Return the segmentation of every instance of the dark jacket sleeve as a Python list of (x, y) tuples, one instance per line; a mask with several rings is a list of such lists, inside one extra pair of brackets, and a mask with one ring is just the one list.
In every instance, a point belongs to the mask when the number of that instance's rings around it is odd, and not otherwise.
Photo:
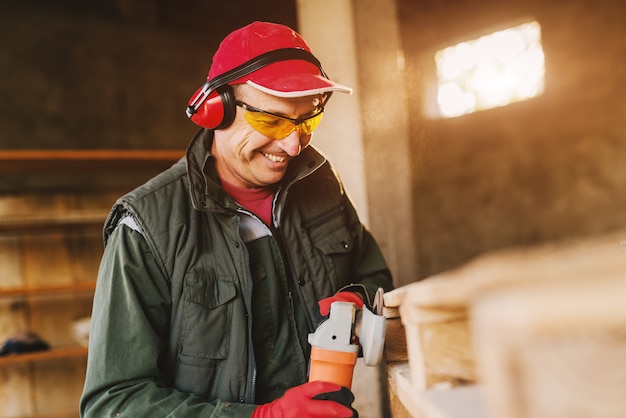
[(169, 376), (160, 363), (167, 346), (170, 322), (171, 299), (168, 282), (162, 275), (141, 233), (121, 224), (113, 231), (106, 246), (98, 276), (93, 306), (88, 362), (85, 384), (80, 403), (80, 417), (230, 417), (250, 417), (256, 405), (234, 404), (217, 400), (209, 400), (168, 387)]

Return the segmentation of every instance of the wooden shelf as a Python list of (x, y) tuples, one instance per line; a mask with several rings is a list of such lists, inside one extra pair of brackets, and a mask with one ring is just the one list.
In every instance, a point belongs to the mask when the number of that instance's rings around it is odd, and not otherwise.
[(77, 345), (75, 346), (59, 347), (48, 350), (29, 353), (17, 354), (13, 354), (4, 356), (0, 356), (0, 366), (12, 365), (16, 364), (32, 362), (38, 362), (63, 359), (72, 358), (86, 357), (88, 352), (88, 347)]
[(0, 192), (21, 193), (25, 191), (96, 190), (128, 191), (168, 168), (185, 155), (185, 151), (169, 149), (141, 150), (132, 149), (86, 150), (56, 150), (0, 150)]
[(34, 213), (9, 215), (0, 215), (0, 232), (11, 231), (19, 231), (37, 229), (45, 229), (63, 227), (85, 227), (89, 226), (102, 227), (108, 215), (108, 211), (98, 210), (77, 210), (60, 213)]
[(80, 418), (77, 408), (71, 408), (71, 409), (49, 412), (43, 412), (37, 413), (33, 415), (23, 415), (12, 417), (13, 418)]
[(185, 155), (185, 151), (168, 149), (158, 150), (137, 150), (133, 149), (125, 150), (118, 149), (102, 150), (0, 150), (0, 173), (32, 172), (34, 166), (39, 170), (55, 170), (70, 171), (83, 168), (91, 170), (101, 168), (109, 169), (123, 167), (127, 169), (140, 168), (166, 168)]
[(77, 283), (69, 285), (53, 285), (49, 286), (25, 287), (0, 288), (0, 298), (5, 297), (36, 296), (45, 295), (54, 295), (69, 294), (83, 292), (93, 292), (95, 289), (95, 281), (91, 281), (92, 282)]
[(74, 324), (90, 315), (97, 273), (103, 247), (102, 228), (116, 199), (172, 166), (186, 154), (184, 149), (125, 150), (121, 149), (95, 150), (66, 149), (22, 150), (0, 150), (0, 250), (2, 273), (0, 277), (0, 329), (32, 330), (42, 336), (55, 336), (49, 343), (54, 345), (48, 350), (0, 356), (0, 373), (10, 385), (0, 388), (0, 417), (7, 413), (18, 418), (78, 418), (77, 404), (84, 379), (88, 348), (80, 344)]

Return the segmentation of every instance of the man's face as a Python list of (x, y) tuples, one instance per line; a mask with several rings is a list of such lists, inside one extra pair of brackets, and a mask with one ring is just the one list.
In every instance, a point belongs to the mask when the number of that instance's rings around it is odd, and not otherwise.
[[(215, 137), (212, 150), (220, 178), (240, 188), (256, 188), (270, 186), (279, 182), (285, 174), (289, 161), (300, 153), (303, 148), (310, 144), (311, 134), (301, 137), (297, 129), (283, 139), (277, 140), (272, 139), (258, 132), (245, 120), (244, 115), (245, 110), (237, 106), (235, 119), (232, 125), (225, 129), (215, 131)], [(317, 109), (316, 105), (319, 101), (319, 96), (311, 96), (296, 98), (281, 98), (267, 94), (246, 85), (237, 85), (235, 89), (235, 95), (237, 100), (259, 109), (290, 118), (301, 118), (312, 115)]]

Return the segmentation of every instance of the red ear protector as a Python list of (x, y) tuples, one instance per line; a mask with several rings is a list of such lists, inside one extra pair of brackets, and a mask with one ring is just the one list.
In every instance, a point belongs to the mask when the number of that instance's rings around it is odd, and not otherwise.
[(222, 129), (227, 127), (233, 122), (236, 112), (235, 98), (232, 87), (227, 84), (275, 62), (298, 59), (311, 62), (319, 68), (322, 76), (328, 78), (321, 66), (320, 62), (309, 52), (303, 49), (293, 48), (284, 48), (265, 53), (229, 71), (206, 82), (191, 98), (186, 110), (187, 116), (196, 124), (207, 129)]

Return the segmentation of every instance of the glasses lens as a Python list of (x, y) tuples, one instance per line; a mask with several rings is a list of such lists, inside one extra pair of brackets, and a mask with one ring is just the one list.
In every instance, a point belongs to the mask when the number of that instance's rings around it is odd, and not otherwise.
[(251, 126), (260, 133), (272, 139), (281, 139), (287, 136), (295, 129), (295, 125), (289, 121), (275, 116), (259, 112), (246, 111), (243, 116)]
[[(246, 110), (244, 116), (247, 122), (256, 130), (260, 133), (270, 138), (277, 140), (285, 138), (289, 135), (296, 129), (296, 125), (291, 121), (272, 115), (260, 112)], [(299, 132), (301, 136), (310, 135), (318, 126), (322, 118), (323, 112), (319, 112), (318, 114), (304, 121), (299, 124)]]
[(321, 111), (309, 119), (307, 119), (300, 124), (300, 136), (310, 135), (319, 125), (323, 115)]

